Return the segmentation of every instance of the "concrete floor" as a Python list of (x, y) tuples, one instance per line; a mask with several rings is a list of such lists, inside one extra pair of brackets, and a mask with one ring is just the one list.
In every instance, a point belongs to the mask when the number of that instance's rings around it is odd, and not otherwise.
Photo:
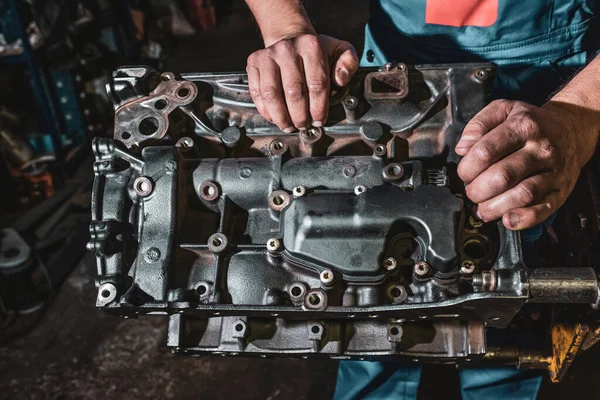
[[(0, 399), (145, 398), (280, 399), (330, 399), (333, 392), (336, 375), (336, 362), (278, 359), (212, 358), (198, 359), (172, 355), (166, 347), (166, 319), (149, 317), (136, 320), (124, 320), (106, 315), (95, 309), (95, 259), (88, 253), (62, 287), (50, 307), (32, 331), (0, 349)], [(257, 30), (241, 0), (232, 1), (231, 14), (223, 19), (218, 29), (190, 38), (182, 39), (167, 63), (167, 70), (182, 72), (244, 70), (247, 55), (261, 45)], [(319, 31), (352, 41), (360, 51), (367, 6), (366, 0), (308, 0), (307, 7)], [(557, 386), (544, 381), (539, 399), (563, 399), (569, 396), (589, 399), (600, 398), (599, 368), (596, 361), (600, 355), (600, 346), (578, 358), (565, 381)], [(457, 371), (451, 366), (425, 366), (419, 394), (419, 399), (459, 399)]]

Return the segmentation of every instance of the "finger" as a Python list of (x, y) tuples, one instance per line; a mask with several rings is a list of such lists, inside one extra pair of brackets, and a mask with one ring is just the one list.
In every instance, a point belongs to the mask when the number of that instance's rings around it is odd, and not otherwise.
[(295, 127), (300, 130), (306, 130), (310, 125), (306, 84), (304, 76), (305, 74), (301, 57), (297, 56), (287, 55), (276, 60), (279, 64), (283, 87), (284, 94), (288, 112)]
[(504, 100), (498, 100), (491, 103), (472, 118), (466, 126), (463, 131), (460, 139), (456, 146), (455, 150), (458, 155), (463, 156), (468, 153), (473, 144), (486, 134), (506, 120), (514, 103)]
[(333, 78), (335, 83), (340, 87), (346, 86), (354, 75), (358, 69), (359, 65), (358, 57), (354, 48), (350, 43), (344, 41), (340, 41), (334, 52), (333, 60), (334, 62), (332, 71), (334, 74)]
[(260, 94), (260, 74), (258, 68), (248, 65), (246, 69), (248, 77), (248, 81), (249, 91), (254, 103), (257, 108), (258, 112), (267, 120), (272, 122), (271, 118), (265, 107)]
[(283, 132), (290, 133), (295, 130), (287, 110), (283, 94), (280, 70), (274, 60), (269, 57), (265, 57), (260, 64), (260, 95), (267, 112), (271, 116), (272, 122), (278, 126)]
[(512, 230), (521, 230), (533, 227), (548, 219), (561, 205), (561, 197), (560, 192), (555, 191), (548, 194), (536, 204), (528, 207), (518, 208), (513, 209), (504, 214), (502, 218), (502, 221), (505, 227)]
[(491, 199), (501, 194), (514, 187), (520, 182), (531, 176), (544, 170), (546, 166), (534, 153), (521, 149), (492, 165), (478, 176), (469, 184), (465, 187), (467, 197), (476, 203), (481, 203)]
[(549, 172), (545, 172), (533, 176), (524, 180), (516, 186), (501, 194), (487, 201), (478, 204), (477, 211), (478, 217), (487, 222), (501, 218), (506, 212), (512, 209), (527, 207), (537, 202), (550, 192), (554, 191), (558, 184), (554, 173)]
[(309, 100), (309, 110), (312, 121), (312, 125), (316, 127), (321, 127), (327, 119), (328, 113), (329, 87), (329, 68), (323, 57), (321, 50), (317, 49), (318, 53), (313, 52), (303, 55), (303, 62), (306, 78)]
[(458, 174), (463, 181), (468, 184), (493, 164), (498, 161), (523, 147), (526, 143), (526, 136), (522, 134), (520, 129), (512, 122), (507, 120), (482, 137), (475, 143), (472, 146), (460, 162), (457, 170)]

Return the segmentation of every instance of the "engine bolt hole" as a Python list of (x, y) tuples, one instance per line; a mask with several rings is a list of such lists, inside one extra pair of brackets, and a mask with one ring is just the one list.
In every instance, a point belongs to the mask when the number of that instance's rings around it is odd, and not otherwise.
[(397, 284), (393, 284), (387, 287), (387, 295), (389, 299), (393, 301), (394, 304), (397, 304), (405, 302), (408, 296), (407, 290), (404, 286)]
[(486, 240), (482, 238), (476, 237), (468, 240), (464, 242), (463, 246), (463, 251), (466, 256), (472, 259), (479, 260), (485, 257), (489, 252), (489, 246)]
[(214, 253), (219, 253), (223, 251), (227, 247), (228, 243), (227, 237), (224, 234), (220, 233), (216, 233), (212, 235), (211, 235), (208, 240), (208, 250)]
[(138, 129), (141, 134), (146, 136), (150, 136), (153, 135), (159, 130), (160, 124), (158, 119), (154, 117), (147, 117), (142, 120), (139, 124)]
[(158, 110), (162, 110), (166, 108), (168, 106), (168, 102), (162, 99), (159, 99), (154, 103), (154, 107)]
[(201, 184), (200, 189), (200, 197), (205, 200), (208, 201), (212, 201), (216, 200), (219, 196), (219, 189), (217, 185), (213, 182), (211, 181), (206, 181)]
[(269, 197), (268, 201), (270, 208), (276, 211), (281, 211), (286, 208), (289, 204), (291, 199), (290, 200), (290, 195), (286, 192), (282, 190), (278, 190), (271, 193)]
[(211, 287), (209, 283), (204, 281), (198, 283), (195, 289), (200, 299), (204, 299), (208, 297), (210, 295)]
[(178, 97), (183, 98), (187, 98), (190, 93), (190, 89), (189, 89), (185, 87), (178, 89), (177, 94)]
[(280, 155), (284, 154), (287, 150), (287, 145), (279, 139), (276, 139), (271, 142), (269, 146), (269, 150), (272, 155)]
[(383, 176), (384, 180), (389, 181), (394, 181), (400, 179), (404, 176), (404, 169), (402, 165), (397, 163), (392, 163), (384, 167), (383, 172)]
[(288, 292), (291, 299), (295, 302), (299, 301), (303, 299), (306, 292), (306, 286), (299, 282), (295, 282), (297, 283), (293, 283), (288, 289)]
[(356, 186), (354, 190), (355, 195), (359, 195), (365, 192), (366, 191), (366, 187), (362, 185), (358, 185), (360, 186)]
[(304, 305), (305, 308), (315, 310), (321, 310), (327, 307), (327, 296), (323, 290), (319, 289), (314, 289), (308, 292), (305, 298)]
[(387, 150), (384, 144), (379, 144), (375, 146), (374, 151), (374, 155), (378, 157), (382, 157), (386, 155), (387, 154)]
[(141, 197), (146, 197), (150, 195), (152, 193), (153, 189), (153, 184), (149, 177), (141, 176), (143, 177), (139, 177), (134, 181), (133, 188), (136, 194)]

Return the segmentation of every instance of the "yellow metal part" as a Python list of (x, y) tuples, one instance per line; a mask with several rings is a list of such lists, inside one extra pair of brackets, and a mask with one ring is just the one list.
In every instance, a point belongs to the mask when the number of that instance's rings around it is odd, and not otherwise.
[(590, 331), (590, 332), (585, 339), (581, 347), (582, 351), (585, 351), (600, 340), (600, 325), (594, 329)]
[(568, 369), (572, 363), (575, 357), (579, 352), (586, 337), (590, 330), (589, 325), (578, 323), (573, 325), (557, 324), (552, 327), (552, 356), (548, 361), (548, 368), (552, 382), (559, 382), (565, 375)]

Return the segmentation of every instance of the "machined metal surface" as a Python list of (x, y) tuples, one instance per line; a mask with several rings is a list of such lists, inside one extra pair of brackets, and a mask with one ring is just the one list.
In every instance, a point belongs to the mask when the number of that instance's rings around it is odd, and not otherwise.
[[(484, 223), (477, 219), (455, 170), (460, 158), (453, 150), (467, 121), (486, 104), (487, 87), (494, 68), (488, 64), (423, 66), (395, 65), (359, 72), (349, 86), (331, 93), (328, 125), (286, 135), (259, 115), (249, 95), (245, 74), (161, 74), (144, 67), (120, 69), (108, 85), (117, 113), (114, 139), (95, 139), (93, 148), (96, 159), (90, 247), (96, 254), (98, 265), (98, 304), (105, 312), (127, 318), (143, 315), (169, 315), (169, 346), (181, 354), (272, 355), (366, 359), (404, 356), (424, 361), (455, 362), (484, 359), (487, 327), (507, 328), (522, 306), (530, 301), (558, 302), (593, 303), (597, 300), (597, 278), (588, 270), (529, 271), (523, 263), (518, 233), (505, 229), (501, 223)], [(147, 135), (138, 132), (140, 121), (152, 117), (160, 120), (157, 132)], [(131, 138), (123, 139), (123, 132), (135, 130)], [(184, 97), (177, 91), (188, 88)]]

